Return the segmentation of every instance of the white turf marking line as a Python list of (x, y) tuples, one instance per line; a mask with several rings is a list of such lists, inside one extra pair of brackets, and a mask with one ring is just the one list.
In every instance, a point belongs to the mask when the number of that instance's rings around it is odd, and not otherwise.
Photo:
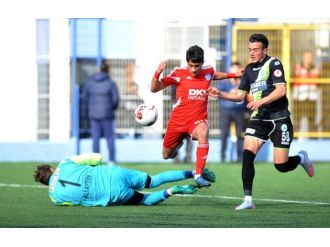
[[(259, 199), (253, 198), (254, 201), (260, 201), (273, 202), (292, 203), (300, 204), (319, 205), (330, 205), (330, 203), (324, 202), (320, 202), (300, 201), (289, 200), (275, 199)], [(242, 200), (242, 198), (238, 197), (222, 196), (202, 195), (175, 195), (178, 196), (194, 197), (207, 198), (218, 198), (230, 200)], [(49, 188), (47, 186), (39, 185), (28, 185), (14, 184), (10, 184), (0, 183), (0, 187), (7, 187), (26, 188), (40, 188), (45, 189)]]
[(9, 187), (24, 188), (40, 188), (47, 189), (48, 187), (49, 186), (37, 185), (28, 185), (14, 184), (10, 184), (0, 183), (0, 187)]
[[(319, 202), (301, 201), (286, 200), (278, 199), (259, 199), (253, 198), (253, 201), (260, 201), (273, 202), (292, 203), (301, 204), (320, 205), (330, 205), (330, 203), (324, 202)], [(218, 198), (232, 200), (242, 200), (242, 198), (240, 197), (221, 196), (196, 195), (177, 195), (180, 196), (199, 197), (204, 198)]]

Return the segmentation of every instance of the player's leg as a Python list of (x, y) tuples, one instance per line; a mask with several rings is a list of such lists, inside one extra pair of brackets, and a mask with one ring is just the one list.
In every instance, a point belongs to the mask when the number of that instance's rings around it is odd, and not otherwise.
[(281, 172), (288, 172), (296, 169), (299, 164), (304, 168), (309, 177), (313, 177), (314, 175), (314, 168), (312, 162), (309, 158), (307, 152), (303, 150), (299, 151), (297, 155), (288, 157), (289, 149), (286, 149), (274, 148), (274, 164), (276, 169)]
[(146, 184), (145, 188), (153, 188), (157, 187), (162, 184), (172, 182), (179, 181), (191, 178), (193, 178), (193, 171), (178, 171), (175, 170), (171, 171), (167, 171), (154, 175), (148, 175), (148, 176), (147, 180), (151, 180), (149, 181), (147, 181)]
[(271, 135), (271, 139), (274, 144), (274, 165), (277, 170), (281, 172), (288, 172), (296, 169), (299, 164), (303, 167), (309, 176), (312, 177), (314, 174), (313, 164), (310, 160), (306, 151), (300, 151), (297, 155), (289, 157), (289, 151), (293, 136), (293, 127), (290, 118), (288, 118), (275, 121), (276, 126), (274, 131)]
[[(193, 185), (179, 186), (174, 186), (171, 188), (159, 191), (153, 192), (149, 194), (145, 194), (138, 192), (146, 187), (149, 187), (151, 183), (151, 177), (146, 173), (135, 170), (124, 168), (117, 166), (112, 166), (111, 189), (111, 197), (116, 199), (108, 204), (130, 205), (155, 205), (167, 199), (172, 195), (177, 194), (192, 194), (197, 192), (197, 188)], [(180, 178), (184, 177), (183, 173)], [(189, 177), (192, 174), (191, 171)]]
[[(145, 188), (154, 188), (165, 183), (174, 182), (183, 180), (191, 178), (193, 178), (195, 174), (195, 171), (179, 171), (174, 170), (172, 171), (167, 171), (154, 175), (148, 175), (146, 183)], [(215, 182), (216, 178), (214, 173), (208, 169), (204, 169), (202, 176), (205, 179), (210, 182)]]
[(192, 163), (191, 155), (193, 146), (192, 143), (191, 137), (189, 136), (190, 137), (186, 137), (186, 150), (185, 150), (186, 152), (184, 160), (184, 163)]
[(257, 153), (265, 142), (266, 142), (268, 138), (268, 133), (274, 128), (269, 123), (261, 121), (254, 120), (250, 120), (246, 130), (246, 134), (244, 138), (244, 145), (242, 167), (242, 180), (243, 184), (244, 198), (243, 203), (236, 207), (236, 210), (256, 208), (252, 201), (252, 194), (254, 175), (255, 177), (254, 161)]
[(237, 209), (235, 210), (247, 209), (251, 209), (255, 208), (255, 206), (252, 201), (252, 194), (253, 184), (255, 173), (254, 162), (256, 155), (256, 154), (260, 149), (264, 143), (264, 141), (255, 137), (249, 136), (245, 136), (244, 142), (244, 146), (242, 166), (242, 173), (241, 173), (243, 185), (244, 197), (243, 203), (242, 203), (234, 209)]
[(236, 147), (237, 154), (237, 162), (242, 162), (243, 148), (243, 144), (244, 138), (243, 138), (245, 130), (244, 129), (244, 111), (236, 111), (238, 112), (234, 112), (234, 116), (233, 117), (235, 122), (236, 130), (237, 144), (236, 142), (237, 148)]
[[(293, 102), (293, 119), (295, 126), (295, 130), (299, 132), (301, 131), (301, 127), (300, 126), (301, 120), (303, 116), (302, 115), (305, 111), (304, 106), (303, 108), (304, 101), (296, 100), (296, 98)], [(295, 88), (294, 89), (295, 91)], [(298, 92), (297, 93), (298, 95)]]
[(212, 184), (208, 182), (210, 181), (205, 180), (202, 175), (205, 167), (208, 153), (209, 149), (208, 135), (209, 131), (208, 126), (206, 121), (200, 121), (194, 128), (192, 132), (192, 138), (198, 140), (198, 143), (196, 153), (196, 168), (194, 178), (196, 183), (198, 187), (208, 187)]
[(192, 194), (197, 192), (197, 188), (194, 188), (196, 187), (192, 185), (186, 186), (175, 186), (171, 188), (153, 192), (148, 194), (146, 194), (136, 191), (131, 188), (127, 188), (126, 186), (122, 186), (121, 201), (117, 204), (124, 205), (147, 205), (147, 206), (159, 204), (159, 203), (164, 201), (174, 194)]
[[(115, 201), (109, 202), (109, 206), (112, 203), (116, 204), (125, 205), (137, 205), (141, 204), (146, 205), (154, 205), (159, 203), (167, 199), (172, 195), (177, 194), (192, 194), (197, 192), (197, 188), (193, 185), (178, 186), (174, 186), (168, 189), (150, 193), (151, 194), (143, 194), (137, 191), (143, 190), (145, 188), (150, 188), (150, 185), (152, 185), (152, 178), (147, 173), (131, 169), (129, 169), (117, 166), (112, 166), (111, 187), (111, 197), (116, 199)], [(182, 180), (188, 177), (192, 177), (192, 172), (186, 172), (182, 171), (171, 174), (167, 173), (167, 176), (165, 176), (167, 180), (175, 181), (174, 179)], [(163, 175), (166, 175), (164, 172)]]
[[(163, 172), (153, 176), (148, 175), (147, 173), (131, 169), (124, 168), (122, 167), (116, 166), (113, 170), (112, 182), (114, 187), (119, 186), (122, 191), (121, 194), (126, 195), (126, 190), (131, 189), (138, 190), (142, 190), (145, 188), (154, 188), (160, 185), (165, 183), (179, 181), (191, 178), (194, 176), (194, 171), (169, 171)], [(215, 182), (215, 177), (214, 173), (206, 169), (202, 176), (211, 181)]]
[(164, 159), (172, 159), (176, 157), (178, 153), (178, 150), (182, 147), (183, 143), (183, 139), (185, 138), (187, 134), (177, 126), (173, 123), (170, 122), (167, 128), (164, 139), (163, 144), (163, 146), (162, 155)]
[(229, 135), (230, 129), (230, 123), (231, 121), (230, 116), (228, 110), (224, 109), (223, 109), (221, 110), (220, 111), (220, 119), (219, 124), (220, 122), (221, 137), (220, 135), (221, 141), (221, 162), (225, 162), (226, 160), (227, 141)]
[[(305, 104), (307, 105), (309, 109), (305, 109), (306, 115), (307, 113), (308, 123), (308, 130), (311, 132), (317, 131), (318, 130), (317, 125), (317, 113), (317, 101), (316, 99), (314, 100), (307, 100), (309, 101)], [(309, 87), (315, 87), (315, 85), (311, 86)], [(314, 91), (313, 89), (310, 90)]]
[(108, 150), (109, 156), (109, 161), (114, 163), (116, 162), (116, 158), (115, 139), (115, 120), (110, 120), (106, 119), (108, 120), (102, 120), (102, 126), (107, 143)]
[(92, 140), (93, 144), (92, 145), (94, 154), (95, 153), (99, 153), (100, 151), (99, 145), (99, 141), (101, 137), (102, 131), (101, 133), (101, 128), (100, 124), (98, 120), (95, 120), (91, 119), (90, 122), (91, 128), (91, 132)]
[(124, 199), (121, 204), (120, 202), (119, 204), (126, 205), (145, 205), (147, 206), (156, 205), (164, 201), (170, 197), (171, 196), (177, 194), (193, 194), (197, 192), (197, 188), (193, 185), (185, 185), (181, 186), (177, 185), (170, 188), (158, 191), (153, 192), (148, 194), (144, 194), (140, 192), (129, 189), (126, 194), (126, 199)]
[(179, 149), (184, 145), (183, 141), (180, 142), (180, 143), (175, 146), (171, 148), (163, 147), (163, 149), (162, 154), (164, 159), (173, 159), (177, 157)]
[(155, 205), (167, 199), (171, 196), (177, 194), (193, 194), (197, 192), (197, 188), (193, 185), (187, 185), (179, 186), (181, 185), (177, 185), (170, 188), (150, 193), (151, 194), (144, 194), (144, 195), (140, 203), (140, 204), (147, 205)]

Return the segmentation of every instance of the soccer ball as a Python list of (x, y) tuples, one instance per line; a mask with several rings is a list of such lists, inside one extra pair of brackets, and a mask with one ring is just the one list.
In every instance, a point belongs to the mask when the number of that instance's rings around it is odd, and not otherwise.
[(135, 113), (135, 120), (140, 124), (143, 126), (149, 126), (153, 125), (156, 121), (158, 116), (158, 112), (156, 107), (154, 105), (150, 104), (141, 104), (136, 108)]

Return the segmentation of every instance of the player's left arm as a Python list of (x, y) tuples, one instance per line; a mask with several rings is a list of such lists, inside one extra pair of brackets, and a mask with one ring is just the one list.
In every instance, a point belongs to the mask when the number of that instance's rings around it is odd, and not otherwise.
[(262, 106), (268, 104), (277, 100), (285, 96), (286, 94), (286, 84), (284, 81), (283, 83), (279, 83), (275, 84), (275, 90), (267, 96), (257, 101), (252, 101), (248, 103), (247, 107), (252, 110), (256, 110)]
[(220, 99), (221, 98), (232, 101), (237, 102), (242, 102), (245, 98), (247, 94), (247, 92), (243, 90), (233, 90), (229, 92), (222, 91), (218, 89), (213, 87), (209, 87), (207, 90), (207, 94), (212, 97)]
[(79, 155), (74, 155), (70, 157), (70, 161), (71, 159), (74, 163), (82, 165), (87, 165), (94, 166), (101, 165), (102, 163), (102, 154), (96, 153), (87, 153)]

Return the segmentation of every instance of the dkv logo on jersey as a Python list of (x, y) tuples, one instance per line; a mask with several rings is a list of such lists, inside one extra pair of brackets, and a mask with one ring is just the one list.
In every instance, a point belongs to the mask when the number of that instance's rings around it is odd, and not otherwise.
[(200, 89), (189, 89), (188, 98), (188, 99), (195, 100), (205, 100), (207, 95), (207, 94), (206, 90)]

